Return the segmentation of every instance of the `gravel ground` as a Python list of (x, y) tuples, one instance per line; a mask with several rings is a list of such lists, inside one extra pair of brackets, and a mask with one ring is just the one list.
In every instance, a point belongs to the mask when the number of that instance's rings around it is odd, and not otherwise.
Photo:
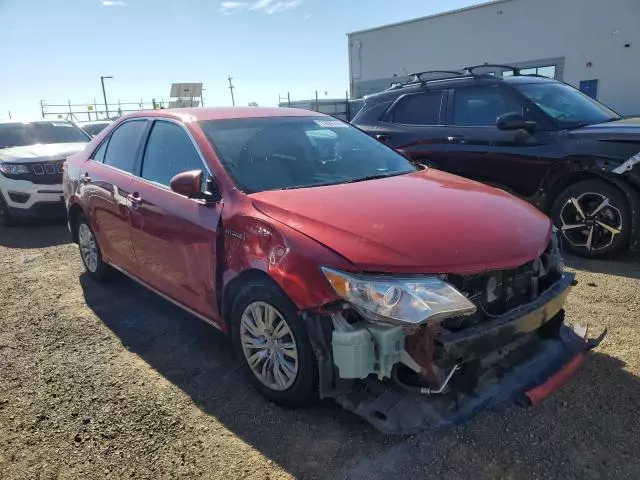
[(443, 432), (404, 437), (386, 437), (329, 401), (307, 410), (284, 410), (263, 400), (243, 379), (229, 344), (217, 331), (125, 278), (100, 287), (83, 274), (76, 246), (69, 243), (64, 225), (47, 224), (0, 230), (0, 479), (107, 478), (250, 478), (260, 479), (301, 478), (443, 478), (448, 479), (591, 478), (640, 478), (640, 354), (640, 264), (632, 257), (607, 262), (570, 259), (580, 283), (569, 296), (568, 319), (590, 325), (594, 333), (608, 327), (609, 335), (572, 380), (539, 407), (528, 409), (514, 407), (502, 412), (483, 412), (465, 424)]

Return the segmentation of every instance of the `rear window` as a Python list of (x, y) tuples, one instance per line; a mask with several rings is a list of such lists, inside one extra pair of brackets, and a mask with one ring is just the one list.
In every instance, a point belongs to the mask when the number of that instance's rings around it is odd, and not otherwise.
[(72, 123), (64, 121), (52, 122), (38, 121), (40, 122), (22, 123), (12, 123), (0, 124), (0, 148), (4, 148), (42, 144), (71, 143), (86, 142), (90, 139), (86, 133)]
[(412, 94), (403, 97), (394, 108), (392, 114), (393, 123), (409, 125), (437, 125), (439, 121), (442, 96), (442, 91), (428, 93)]

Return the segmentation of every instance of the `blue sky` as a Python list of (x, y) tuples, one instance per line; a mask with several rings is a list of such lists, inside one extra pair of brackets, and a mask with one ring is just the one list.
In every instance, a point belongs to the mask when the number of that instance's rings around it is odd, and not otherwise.
[(0, 118), (6, 117), (9, 109), (13, 116), (39, 116), (39, 99), (53, 103), (101, 101), (100, 75), (116, 77), (106, 81), (109, 102), (168, 99), (171, 82), (204, 82), (206, 105), (231, 105), (227, 76), (234, 76), (236, 105), (245, 105), (253, 100), (264, 106), (277, 104), (279, 94), (291, 93), (293, 99), (312, 98), (316, 89), (331, 96), (343, 97), (348, 87), (347, 32), (354, 31), (471, 5), (479, 2), (470, 0), (86, 0), (0, 0), (0, 58), (2, 62), (0, 77)]

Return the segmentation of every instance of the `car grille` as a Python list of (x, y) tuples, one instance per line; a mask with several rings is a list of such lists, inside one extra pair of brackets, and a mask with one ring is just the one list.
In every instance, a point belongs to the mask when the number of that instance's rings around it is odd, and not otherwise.
[(477, 306), (477, 312), (469, 317), (461, 317), (449, 319), (444, 322), (444, 327), (449, 330), (454, 331), (469, 327), (506, 313), (522, 305), (533, 302), (544, 292), (561, 278), (562, 274), (561, 259), (555, 236), (545, 251), (541, 256), (526, 264), (516, 268), (490, 271), (467, 276), (449, 275), (447, 281), (456, 287), (471, 301)]
[(63, 160), (52, 160), (54, 161), (49, 161), (23, 164), (28, 167), (30, 173), (15, 175), (4, 174), (4, 176), (14, 179), (30, 181), (35, 184), (49, 185), (62, 184)]

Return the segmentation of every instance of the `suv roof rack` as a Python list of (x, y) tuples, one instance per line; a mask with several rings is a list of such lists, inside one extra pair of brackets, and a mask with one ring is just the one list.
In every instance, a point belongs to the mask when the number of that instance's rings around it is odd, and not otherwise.
[(413, 77), (413, 81), (422, 81), (422, 75), (429, 74), (444, 74), (449, 75), (454, 77), (466, 75), (466, 73), (462, 71), (446, 70), (430, 70), (432, 71), (427, 71), (412, 73), (409, 76)]
[(514, 76), (520, 76), (520, 68), (508, 65), (498, 64), (484, 64), (480, 65), (472, 66), (464, 68), (464, 70), (467, 74), (474, 75), (482, 75), (480, 74), (474, 74), (474, 70), (481, 68), (498, 68), (506, 70), (512, 70)]
[[(408, 74), (407, 76), (412, 77), (412, 79), (406, 82), (400, 82), (392, 83), (390, 87), (386, 90), (396, 90), (404, 87), (421, 83), (424, 84), (430, 81), (435, 81), (451, 79), (461, 77), (479, 77), (489, 75), (488, 73), (474, 73), (474, 70), (482, 68), (496, 68), (513, 71), (513, 75), (517, 76), (521, 76), (521, 69), (510, 65), (496, 64), (483, 64), (474, 66), (467, 67), (461, 70), (432, 70)], [(430, 79), (423, 79), (422, 76), (428, 74), (443, 74), (446, 76)]]

